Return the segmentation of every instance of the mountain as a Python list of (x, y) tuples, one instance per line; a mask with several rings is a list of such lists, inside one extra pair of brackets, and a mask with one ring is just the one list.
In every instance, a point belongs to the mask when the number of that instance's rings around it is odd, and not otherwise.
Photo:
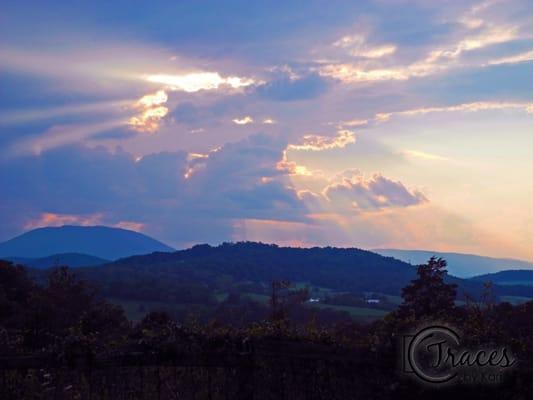
[(533, 271), (529, 270), (506, 270), (495, 273), (476, 276), (471, 278), (471, 280), (482, 281), (484, 282), (489, 281), (501, 285), (524, 285), (533, 286)]
[[(416, 275), (416, 268), (404, 262), (368, 251), (354, 248), (294, 248), (250, 242), (240, 243), (226, 243), (219, 246), (200, 245), (172, 253), (155, 253), (125, 258), (96, 268), (80, 268), (75, 271), (84, 278), (93, 282), (102, 289), (104, 296), (141, 301), (153, 301), (183, 303), (212, 303), (219, 294), (238, 293), (252, 293), (269, 296), (272, 281), (287, 280), (301, 286), (311, 286), (325, 293), (333, 291), (338, 292), (360, 293), (370, 292), (399, 296), (402, 290)], [(483, 291), (483, 282), (461, 279), (447, 275), (447, 281), (458, 285), (458, 298), (463, 301), (465, 292), (478, 299)], [(533, 297), (533, 287), (521, 286), (494, 286), (494, 293), (498, 296), (516, 296)]]
[(109, 260), (85, 254), (73, 253), (65, 253), (61, 254), (57, 254), (50, 256), (39, 258), (7, 257), (7, 259), (17, 264), (21, 264), (31, 268), (44, 269), (59, 266), (68, 266), (73, 268), (80, 267), (87, 267), (100, 265), (111, 262)]
[(141, 254), (145, 254), (158, 251), (172, 252), (174, 249), (152, 238), (140, 233), (124, 229), (99, 226), (64, 226), (60, 227), (48, 227), (35, 229), (0, 244), (0, 257), (42, 258), (57, 254), (72, 253), (88, 254), (97, 257), (110, 260)]
[(521, 260), (501, 258), (494, 258), (468, 254), (442, 252), (419, 250), (380, 249), (379, 249), (375, 249), (374, 252), (386, 256), (395, 258), (414, 265), (425, 263), (431, 256), (443, 257), (448, 263), (448, 270), (450, 274), (460, 277), (466, 278), (478, 275), (496, 272), (511, 269), (529, 269), (533, 270), (533, 263)]

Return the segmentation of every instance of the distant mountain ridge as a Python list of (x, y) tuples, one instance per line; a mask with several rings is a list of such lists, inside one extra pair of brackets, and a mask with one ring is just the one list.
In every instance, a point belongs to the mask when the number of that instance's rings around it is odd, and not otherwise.
[(35, 229), (0, 244), (0, 257), (7, 258), (19, 257), (24, 258), (39, 258), (52, 256), (57, 254), (76, 253), (89, 255), (107, 260), (114, 260), (125, 257), (156, 252), (171, 252), (175, 250), (171, 247), (146, 235), (125, 229), (100, 226), (78, 226), (67, 225), (59, 227), (48, 227)]
[(65, 253), (61, 254), (55, 254), (50, 256), (39, 258), (8, 257), (6, 259), (14, 263), (24, 265), (31, 268), (42, 269), (50, 268), (58, 266), (68, 266), (72, 268), (96, 266), (111, 262), (109, 260), (85, 254), (75, 253)]
[(471, 280), (482, 281), (490, 281), (497, 284), (504, 285), (524, 285), (533, 286), (533, 270), (506, 270), (499, 272), (472, 277)]
[(497, 272), (505, 270), (514, 270), (518, 269), (533, 270), (533, 262), (514, 259), (485, 257), (477, 255), (448, 252), (442, 252), (422, 250), (379, 249), (374, 249), (372, 251), (385, 256), (392, 257), (411, 264), (416, 265), (424, 263), (432, 256), (442, 257), (448, 262), (448, 272), (452, 275), (463, 278), (468, 278), (480, 275)]

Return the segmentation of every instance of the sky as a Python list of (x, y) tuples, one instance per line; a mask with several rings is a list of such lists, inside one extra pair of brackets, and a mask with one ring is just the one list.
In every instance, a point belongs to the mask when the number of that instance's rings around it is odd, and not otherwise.
[(90, 1), (31, 2), (6, 0), (0, 14), (0, 240), (6, 240), (31, 228), (69, 224), (114, 226), (144, 232), (180, 249), (198, 243), (250, 240), (298, 246), (423, 249), (533, 259), (533, 158), (533, 3), (527, 0), (460, 1), (386, 0), (364, 1)]

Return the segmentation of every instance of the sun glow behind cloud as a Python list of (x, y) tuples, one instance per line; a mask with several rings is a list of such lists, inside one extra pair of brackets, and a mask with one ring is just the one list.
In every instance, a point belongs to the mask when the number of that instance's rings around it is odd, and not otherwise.
[(254, 84), (256, 82), (253, 79), (243, 78), (235, 76), (223, 77), (217, 72), (194, 72), (196, 73), (178, 74), (160, 74), (148, 75), (144, 77), (145, 81), (166, 85), (164, 86), (170, 90), (183, 91), (190, 93), (196, 92), (202, 90), (214, 90), (225, 87), (233, 89), (240, 89)]
[[(182, 91), (188, 93), (194, 93), (204, 90), (209, 91), (213, 90), (232, 89), (237, 90), (255, 84), (254, 79), (243, 78), (235, 76), (223, 77), (217, 72), (194, 72), (196, 73), (176, 74), (157, 74), (144, 76), (143, 80), (153, 83), (159, 84), (165, 87), (152, 94), (145, 95), (134, 104), (133, 108), (139, 111), (138, 115), (131, 117), (128, 121), (128, 125), (133, 129), (139, 132), (148, 133), (154, 133), (159, 129), (161, 121), (169, 112), (168, 107), (164, 105), (169, 100), (166, 91)], [(234, 123), (241, 125), (252, 123), (253, 119), (247, 115), (246, 117), (233, 119)]]
[(128, 125), (137, 131), (147, 133), (153, 133), (158, 130), (161, 119), (165, 117), (168, 112), (168, 108), (164, 104), (168, 101), (168, 96), (164, 90), (159, 90), (153, 94), (149, 94), (142, 97), (134, 104), (133, 108), (139, 111), (139, 115), (132, 117), (128, 120)]
[(253, 118), (250, 116), (245, 116), (241, 118), (236, 118), (232, 120), (232, 122), (238, 125), (246, 125), (250, 124), (254, 122)]

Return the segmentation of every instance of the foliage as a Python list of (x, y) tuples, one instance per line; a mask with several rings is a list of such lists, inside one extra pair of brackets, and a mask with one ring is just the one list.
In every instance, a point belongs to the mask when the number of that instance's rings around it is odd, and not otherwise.
[[(494, 343), (507, 344), (520, 359), (533, 359), (533, 301), (515, 307), (508, 303), (495, 303), (491, 285), (486, 285), (484, 296), (461, 307), (455, 304), (456, 287), (446, 281), (445, 260), (433, 258), (417, 268), (417, 275), (403, 291), (403, 301), (398, 310), (371, 324), (360, 325), (346, 315), (341, 319), (316, 312), (303, 304), (308, 294), (304, 287), (296, 289), (286, 280), (273, 283), (270, 305), (247, 300), (237, 292), (231, 293), (217, 306), (216, 317), (206, 323), (192, 316), (180, 323), (166, 312), (152, 312), (136, 324), (127, 321), (121, 308), (103, 301), (95, 289), (65, 268), (60, 268), (52, 272), (46, 285), (37, 285), (29, 278), (26, 269), (7, 262), (0, 262), (0, 355), (47, 355), (67, 365), (74, 365), (83, 359), (86, 364), (103, 358), (136, 354), (157, 356), (159, 360), (186, 360), (192, 365), (209, 365), (213, 360), (229, 364), (226, 375), (213, 375), (210, 379), (226, 382), (236, 375), (243, 378), (232, 363), (253, 355), (256, 368), (261, 368), (255, 384), (263, 391), (271, 390), (279, 382), (291, 380), (295, 392), (306, 390), (305, 380), (298, 381), (296, 372), (290, 369), (292, 365), (298, 365), (298, 372), (304, 376), (312, 371), (312, 378), (326, 399), (328, 393), (349, 393), (380, 398), (402, 398), (408, 394), (422, 396), (424, 390), (399, 380), (395, 373), (398, 358), (397, 338), (409, 328), (423, 321), (443, 320), (458, 327), (471, 344)], [(511, 395), (527, 385), (522, 376), (512, 381)], [(81, 393), (82, 380), (73, 380), (74, 389)], [(143, 374), (131, 374), (128, 381), (136, 381)], [(496, 392), (482, 390), (483, 396), (496, 396)], [(356, 370), (347, 367), (347, 359), (354, 363)], [(37, 389), (30, 398), (40, 398)], [(327, 363), (322, 362), (320, 357), (326, 357)], [(284, 397), (278, 393), (273, 398)]]
[(402, 295), (404, 302), (400, 306), (398, 310), (398, 314), (403, 317), (411, 317), (418, 319), (430, 316), (434, 318), (447, 316), (455, 307), (454, 302), (456, 299), (456, 291), (457, 285), (445, 283), (444, 279), (446, 274), (446, 261), (441, 258), (431, 257), (427, 264), (419, 265), (417, 269), (417, 278), (402, 290)]

